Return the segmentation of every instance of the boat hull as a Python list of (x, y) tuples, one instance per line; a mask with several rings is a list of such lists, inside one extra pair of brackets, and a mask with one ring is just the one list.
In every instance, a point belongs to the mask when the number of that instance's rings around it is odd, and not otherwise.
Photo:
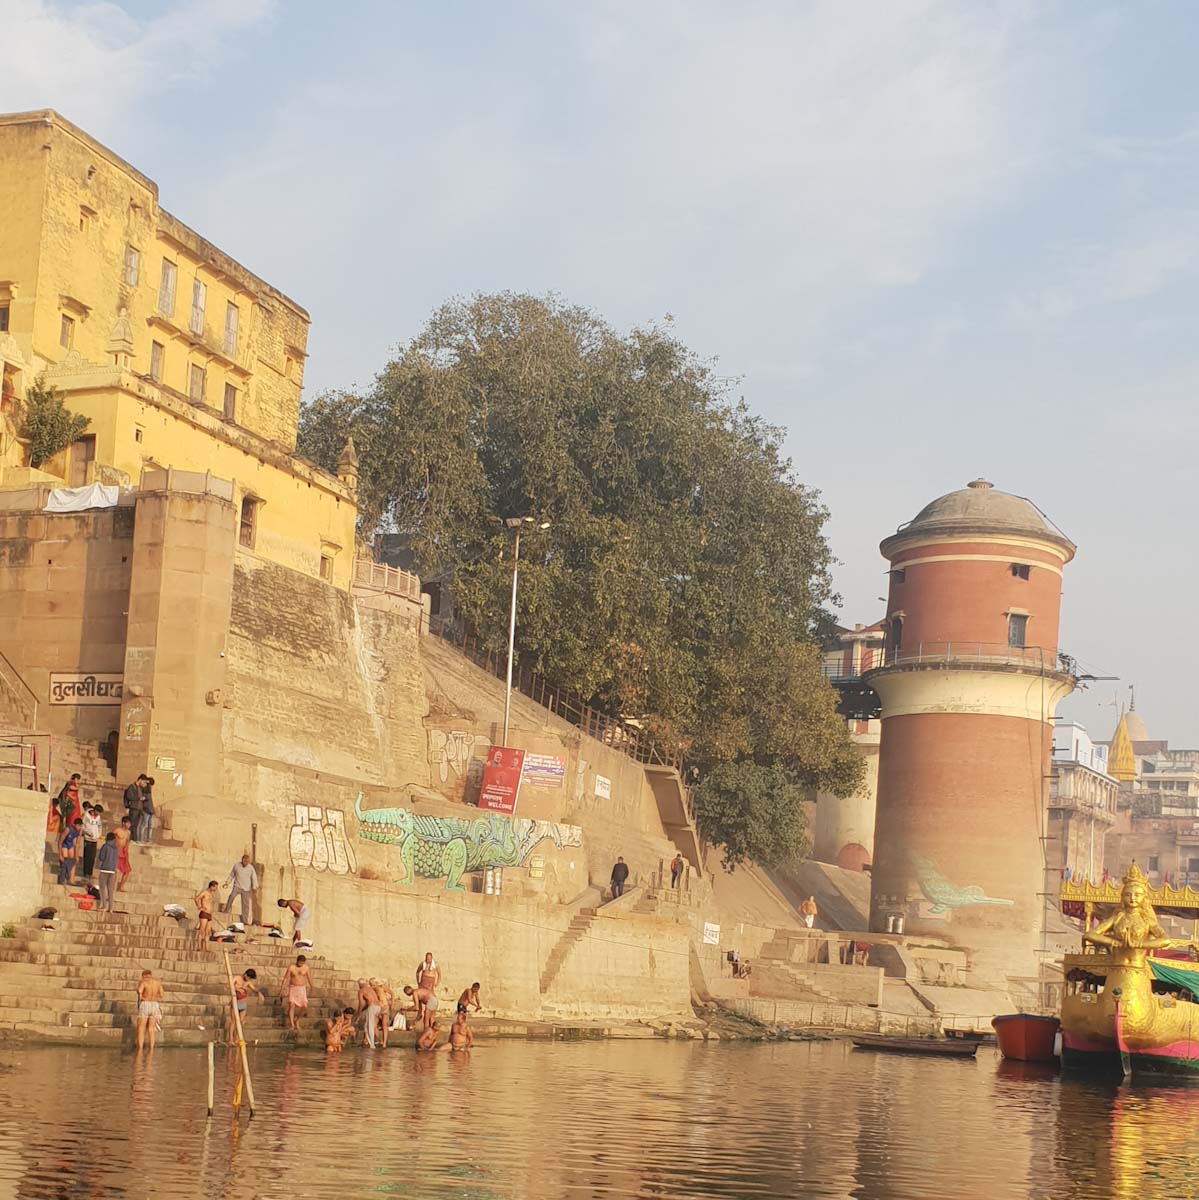
[(1005, 1058), (1024, 1062), (1046, 1062), (1056, 1060), (1055, 1041), (1060, 1025), (1059, 1018), (1027, 1014), (997, 1015), (992, 1021), (1000, 1050)]

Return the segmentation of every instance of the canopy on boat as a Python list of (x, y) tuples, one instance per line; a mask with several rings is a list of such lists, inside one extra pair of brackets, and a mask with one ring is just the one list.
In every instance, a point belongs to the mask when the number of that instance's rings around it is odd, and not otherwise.
[(1149, 962), (1154, 978), (1164, 983), (1189, 990), (1194, 995), (1199, 996), (1199, 963), (1185, 965), (1180, 962), (1165, 963), (1152, 957)]
[[(1064, 915), (1080, 919), (1085, 917), (1087, 904), (1094, 910), (1106, 907), (1114, 908), (1120, 906), (1122, 886), (1121, 880), (1111, 880), (1096, 884), (1086, 880), (1072, 879), (1060, 882), (1060, 909)], [(1187, 887), (1175, 888), (1164, 886), (1148, 889), (1148, 899), (1158, 914), (1193, 920), (1199, 918), (1199, 890)]]

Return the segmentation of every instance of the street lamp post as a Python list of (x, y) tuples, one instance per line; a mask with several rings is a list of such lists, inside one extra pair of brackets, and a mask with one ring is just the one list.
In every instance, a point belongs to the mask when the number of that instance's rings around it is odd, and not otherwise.
[(502, 745), (507, 748), (510, 725), (517, 603), (520, 540), (522, 530), (527, 526), (533, 526), (538, 532), (550, 528), (550, 521), (536, 522), (533, 517), (527, 517), (508, 518), (503, 521), (505, 527), (514, 530), (513, 564), (506, 683)]

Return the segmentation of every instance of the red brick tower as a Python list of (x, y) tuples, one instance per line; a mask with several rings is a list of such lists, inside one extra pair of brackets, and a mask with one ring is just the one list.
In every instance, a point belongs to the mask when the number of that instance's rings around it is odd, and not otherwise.
[(881, 699), (882, 720), (870, 928), (884, 932), (901, 918), (906, 934), (937, 934), (970, 951), (977, 976), (997, 986), (1036, 978), (1043, 912), (1044, 860), (1053, 715), (1057, 704), (1075, 686), (1072, 675), (1059, 669), (1057, 642), (1063, 570), (1076, 548), (1031, 501), (994, 490), (990, 483), (980, 479), (931, 503), (879, 546), (891, 564), (885, 665), (865, 676)]

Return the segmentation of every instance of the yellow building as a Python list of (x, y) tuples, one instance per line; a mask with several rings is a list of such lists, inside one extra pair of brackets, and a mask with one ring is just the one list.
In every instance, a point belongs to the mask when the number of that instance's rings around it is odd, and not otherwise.
[[(349, 453), (337, 478), (294, 455), (309, 318), (305, 310), (159, 207), (157, 185), (53, 111), (0, 115), (0, 404), (0, 487), (23, 487), (52, 476), (72, 487), (98, 481), (137, 487), (143, 471), (170, 468), (204, 472), (235, 481), (240, 550), (349, 588), (354, 550), (356, 462)], [(88, 432), (67, 451), (32, 472), (17, 436), (21, 397), (38, 378), (59, 390), (69, 408), (89, 418)]]

